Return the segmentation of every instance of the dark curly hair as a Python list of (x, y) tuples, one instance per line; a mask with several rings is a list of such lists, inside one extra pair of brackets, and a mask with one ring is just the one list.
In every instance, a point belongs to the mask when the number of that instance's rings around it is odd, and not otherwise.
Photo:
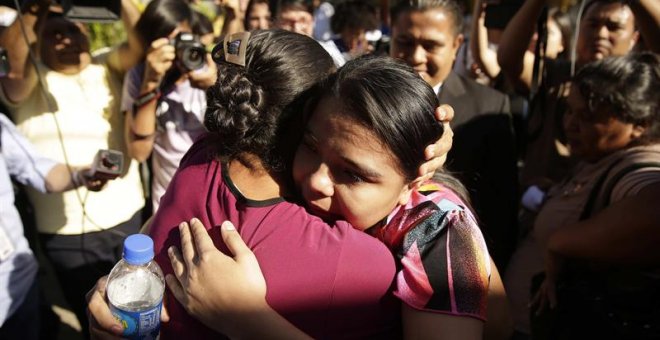
[(577, 89), (587, 102), (590, 112), (601, 108), (624, 122), (645, 127), (645, 131), (638, 143), (650, 143), (660, 140), (660, 56), (649, 52), (642, 53), (631, 53), (625, 56), (607, 58), (590, 63), (581, 68), (574, 78), (572, 87)]
[(218, 63), (218, 78), (215, 84), (207, 90), (207, 106), (205, 114), (205, 126), (212, 134), (217, 153), (220, 158), (245, 160), (241, 156), (247, 153), (258, 156), (267, 170), (281, 171), (294, 151), (283, 133), (295, 119), (302, 117), (302, 109), (309, 93), (317, 83), (335, 70), (332, 59), (316, 41), (306, 36), (282, 30), (253, 31), (247, 46), (245, 67), (225, 62)]

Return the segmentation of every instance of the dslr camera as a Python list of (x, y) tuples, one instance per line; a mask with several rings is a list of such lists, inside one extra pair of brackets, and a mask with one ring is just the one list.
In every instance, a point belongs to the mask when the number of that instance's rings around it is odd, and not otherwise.
[(176, 59), (181, 66), (188, 72), (202, 68), (206, 63), (206, 48), (200, 41), (198, 36), (192, 33), (181, 32), (172, 40), (171, 44), (175, 47)]

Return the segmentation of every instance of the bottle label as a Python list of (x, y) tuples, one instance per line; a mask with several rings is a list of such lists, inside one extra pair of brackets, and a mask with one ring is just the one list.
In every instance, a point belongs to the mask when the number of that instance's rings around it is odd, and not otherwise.
[(128, 311), (120, 309), (110, 304), (110, 308), (113, 315), (122, 325), (124, 330), (122, 336), (130, 340), (145, 339), (157, 339), (160, 327), (160, 318), (162, 303), (162, 299), (157, 305), (150, 309), (139, 311)]

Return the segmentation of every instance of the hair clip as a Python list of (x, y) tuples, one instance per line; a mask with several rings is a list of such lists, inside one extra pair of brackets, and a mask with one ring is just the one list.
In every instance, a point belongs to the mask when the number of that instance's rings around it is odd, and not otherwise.
[(246, 50), (248, 42), (250, 36), (250, 32), (240, 32), (226, 35), (222, 43), (217, 44), (213, 49), (211, 54), (213, 59), (216, 63), (223, 62), (221, 61), (232, 63), (241, 66), (245, 66), (246, 62)]

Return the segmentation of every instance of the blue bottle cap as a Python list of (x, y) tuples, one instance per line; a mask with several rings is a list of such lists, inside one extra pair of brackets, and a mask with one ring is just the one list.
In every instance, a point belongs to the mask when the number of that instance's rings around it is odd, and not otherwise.
[(127, 237), (124, 242), (124, 250), (123, 257), (126, 262), (132, 265), (142, 265), (152, 260), (154, 256), (153, 241), (149, 236), (142, 234), (134, 234)]

